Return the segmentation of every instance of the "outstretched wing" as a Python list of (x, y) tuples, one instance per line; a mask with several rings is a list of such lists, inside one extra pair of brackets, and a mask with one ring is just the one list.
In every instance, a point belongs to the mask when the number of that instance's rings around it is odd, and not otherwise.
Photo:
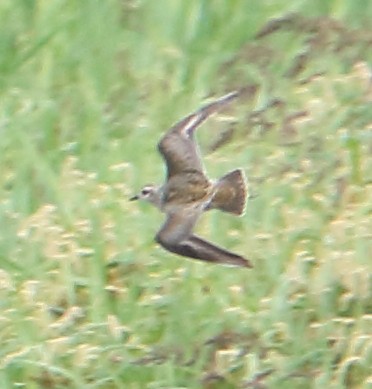
[(172, 246), (188, 238), (192, 234), (192, 230), (203, 210), (195, 208), (187, 207), (185, 208), (179, 208), (175, 211), (169, 212), (165, 222), (157, 234), (155, 239), (159, 243), (164, 247), (167, 248), (168, 245)]
[(202, 123), (212, 114), (216, 112), (232, 100), (239, 96), (239, 92), (232, 92), (203, 107), (196, 112), (191, 114), (174, 125), (162, 138), (158, 145), (159, 150), (165, 160), (167, 168), (167, 175), (168, 179), (172, 176), (187, 171), (195, 170), (203, 173), (203, 165), (199, 154), (198, 149), (194, 136), (195, 129)]
[(215, 263), (224, 264), (248, 268), (252, 268), (253, 266), (249, 260), (239, 255), (218, 246), (200, 238), (192, 234), (187, 240), (181, 243), (180, 251), (178, 254), (186, 256), (192, 258), (206, 261)]
[(190, 212), (184, 212), (180, 213), (173, 213), (169, 214), (166, 221), (156, 236), (156, 241), (169, 251), (185, 257), (211, 262), (249, 268), (253, 267), (250, 261), (241, 256), (219, 247), (192, 234), (192, 229), (199, 216), (198, 212), (194, 213)]

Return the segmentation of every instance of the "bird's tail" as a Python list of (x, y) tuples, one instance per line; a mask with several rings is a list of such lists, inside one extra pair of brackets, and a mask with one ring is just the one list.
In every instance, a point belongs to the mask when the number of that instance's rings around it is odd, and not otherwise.
[(241, 169), (237, 169), (227, 174), (217, 181), (215, 185), (215, 194), (209, 208), (216, 208), (220, 210), (238, 215), (242, 215), (245, 209), (247, 193), (245, 176), (243, 171)]

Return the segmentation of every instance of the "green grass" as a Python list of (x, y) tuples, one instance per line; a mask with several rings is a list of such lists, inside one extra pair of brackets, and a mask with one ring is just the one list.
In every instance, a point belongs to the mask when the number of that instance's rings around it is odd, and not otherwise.
[[(372, 388), (372, 362), (372, 160), (371, 67), (371, 2), (366, 0), (269, 2), (239, 0), (137, 1), (20, 1), (3, 0), (0, 4), (0, 354), (0, 388), (302, 388)], [(198, 133), (209, 176), (218, 178), (231, 169), (242, 166), (249, 178), (251, 192), (257, 196), (249, 201), (245, 217), (237, 218), (217, 212), (205, 215), (198, 226), (199, 234), (252, 259), (256, 267), (249, 271), (205, 264), (175, 256), (158, 247), (152, 240), (164, 217), (151, 207), (127, 201), (145, 183), (163, 180), (163, 166), (155, 147), (160, 135), (176, 120), (199, 107), (207, 99), (249, 84), (258, 85), (254, 99), (242, 99), (229, 108), (227, 122), (212, 118)], [(211, 149), (225, 131), (231, 131), (232, 139), (212, 153)]]

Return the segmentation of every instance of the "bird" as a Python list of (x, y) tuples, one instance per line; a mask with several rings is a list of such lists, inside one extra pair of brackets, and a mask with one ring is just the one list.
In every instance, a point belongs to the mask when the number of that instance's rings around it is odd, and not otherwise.
[(166, 215), (164, 223), (155, 236), (155, 241), (165, 249), (180, 256), (213, 263), (245, 268), (253, 268), (252, 262), (248, 259), (201, 238), (193, 233), (193, 228), (202, 214), (206, 211), (216, 209), (239, 216), (243, 214), (245, 210), (247, 195), (247, 187), (245, 175), (242, 169), (236, 169), (226, 174), (218, 180), (213, 181), (207, 177), (195, 137), (195, 130), (210, 116), (221, 109), (240, 95), (239, 91), (233, 91), (209, 103), (175, 123), (162, 137), (158, 144), (158, 150), (162, 156), (166, 166), (166, 178), (163, 185), (145, 185), (139, 193), (129, 199), (148, 201)]

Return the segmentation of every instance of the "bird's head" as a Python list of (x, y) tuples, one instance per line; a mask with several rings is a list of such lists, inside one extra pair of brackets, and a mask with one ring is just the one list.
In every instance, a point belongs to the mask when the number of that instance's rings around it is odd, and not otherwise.
[(156, 185), (148, 184), (150, 185), (145, 185), (138, 194), (134, 196), (129, 199), (130, 201), (139, 200), (143, 200), (149, 202), (158, 207), (160, 206), (160, 196), (159, 189)]

